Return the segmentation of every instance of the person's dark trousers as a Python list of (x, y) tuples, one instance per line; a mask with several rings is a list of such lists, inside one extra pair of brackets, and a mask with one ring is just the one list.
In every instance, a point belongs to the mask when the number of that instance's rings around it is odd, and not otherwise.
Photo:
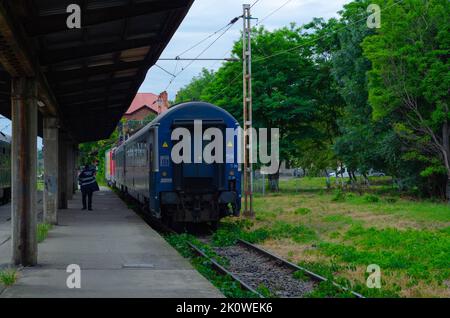
[(82, 199), (83, 209), (86, 209), (86, 198), (87, 200), (87, 207), (90, 211), (92, 208), (92, 198), (93, 192), (89, 190), (90, 191), (82, 191)]

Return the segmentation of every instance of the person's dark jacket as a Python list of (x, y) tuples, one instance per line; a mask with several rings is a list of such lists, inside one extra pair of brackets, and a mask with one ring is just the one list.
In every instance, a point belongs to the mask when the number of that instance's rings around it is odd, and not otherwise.
[(99, 187), (96, 181), (96, 180), (95, 176), (96, 172), (95, 168), (89, 167), (84, 167), (84, 168), (78, 177), (78, 181), (82, 192), (92, 192), (99, 191)]

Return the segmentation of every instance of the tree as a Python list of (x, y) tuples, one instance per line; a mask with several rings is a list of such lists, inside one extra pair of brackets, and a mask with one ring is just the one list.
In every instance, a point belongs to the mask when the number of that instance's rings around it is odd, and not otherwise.
[[(334, 98), (338, 96), (330, 87), (331, 79), (325, 53), (315, 49), (311, 30), (293, 25), (270, 32), (262, 27), (253, 30), (252, 46), (253, 50), (253, 127), (258, 128), (280, 128), (280, 160), (291, 161), (302, 156), (298, 141), (307, 139), (316, 140), (318, 144), (326, 135), (327, 130), (322, 126), (317, 124), (320, 120), (320, 115), (334, 115), (330, 112), (324, 112), (335, 106)], [(228, 62), (216, 72), (214, 79), (201, 95), (203, 99), (207, 100), (230, 111), (238, 120), (242, 121), (242, 85), (241, 64), (234, 62)], [(243, 44), (239, 41), (235, 43), (233, 51), (236, 56), (240, 56)], [(276, 190), (278, 186), (278, 173), (268, 178), (274, 180), (272, 189)]]
[(192, 79), (190, 83), (178, 91), (176, 96), (175, 103), (186, 102), (196, 100), (200, 100), (203, 91), (211, 82), (214, 77), (214, 71), (203, 68), (200, 74)]
[(369, 29), (366, 24), (366, 20), (360, 18), (365, 15), (370, 0), (358, 0), (344, 6), (338, 26), (338, 43), (337, 48), (333, 53), (333, 66), (332, 71), (339, 93), (345, 101), (345, 106), (343, 110), (343, 116), (337, 121), (340, 134), (336, 139), (333, 148), (337, 156), (347, 167), (351, 173), (350, 177), (353, 182), (356, 178), (351, 174), (357, 170), (365, 176), (371, 168), (386, 166), (378, 151), (380, 147), (379, 143), (383, 138), (383, 134), (391, 129), (387, 120), (375, 123), (372, 119), (372, 110), (368, 102), (367, 83), (366, 73), (371, 69), (371, 63), (363, 55), (361, 44), (366, 37), (374, 33), (373, 29)]
[(95, 161), (99, 162), (98, 163), (98, 169), (96, 178), (99, 183), (105, 183), (105, 155), (106, 151), (110, 149), (116, 145), (118, 140), (119, 134), (118, 128), (117, 127), (108, 139), (92, 142), (83, 143), (79, 145), (80, 158), (79, 161), (80, 164), (90, 164)]
[(420, 173), (424, 176), (436, 174), (445, 174), (447, 178), (446, 196), (450, 204), (450, 115), (448, 101), (450, 82), (449, 48), (450, 40), (450, 2), (446, 0), (408, 0), (394, 4), (394, 0), (382, 1), (375, 1), (389, 9), (382, 12), (381, 28), (373, 35), (366, 37), (363, 43), (364, 54), (373, 65), (369, 73), (369, 100), (375, 120), (394, 115), (400, 119), (395, 123), (395, 130), (409, 148), (410, 154), (422, 159), (428, 166)]

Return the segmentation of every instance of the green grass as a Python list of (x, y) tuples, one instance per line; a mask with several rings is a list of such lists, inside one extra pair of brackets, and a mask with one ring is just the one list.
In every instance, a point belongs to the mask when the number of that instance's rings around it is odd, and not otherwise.
[(414, 230), (400, 230), (393, 228), (382, 229), (366, 228), (360, 225), (353, 225), (344, 236), (345, 244), (321, 243), (319, 247), (324, 254), (338, 258), (346, 263), (363, 265), (374, 263), (386, 270), (399, 269), (404, 269), (409, 277), (415, 279), (433, 279), (441, 283), (445, 279), (450, 276), (450, 237), (448, 234), (449, 228), (440, 231)]
[(263, 284), (262, 283), (257, 287), (256, 291), (260, 293), (263, 297), (268, 298), (274, 298), (277, 296), (271, 292), (270, 289)]
[(44, 241), (47, 237), (48, 236), (48, 232), (52, 229), (52, 225), (45, 223), (39, 223), (37, 226), (37, 239), (38, 243), (40, 243)]
[(38, 180), (37, 183), (37, 190), (40, 191), (44, 191), (44, 185), (45, 185), (43, 180)]
[(17, 271), (14, 269), (8, 269), (0, 271), (0, 281), (3, 285), (8, 287), (9, 286), (13, 285), (17, 280)]
[(311, 210), (307, 208), (297, 208), (294, 212), (295, 214), (300, 215), (306, 215), (312, 212), (311, 211)]
[(367, 196), (360, 196), (356, 195), (345, 200), (345, 203), (355, 206), (363, 206), (371, 208), (378, 214), (394, 214), (400, 217), (420, 221), (429, 221), (450, 222), (450, 205), (443, 203), (439, 203), (424, 201), (414, 201), (402, 199), (391, 202), (392, 198), (388, 197), (383, 200), (381, 199), (376, 202), (371, 202), (367, 198)]
[(223, 223), (221, 227), (213, 234), (213, 244), (217, 246), (227, 246), (234, 245), (238, 239), (242, 239), (252, 243), (257, 243), (262, 242), (268, 239), (276, 239), (291, 238), (296, 242), (309, 242), (316, 239), (316, 233), (311, 229), (302, 224), (292, 224), (282, 221), (276, 221), (269, 227), (265, 226), (252, 230), (248, 230), (252, 225), (252, 223), (245, 220), (243, 221)]
[(328, 222), (334, 223), (353, 224), (355, 221), (350, 217), (344, 215), (338, 214), (331, 214), (324, 217), (323, 216), (323, 221)]
[[(301, 178), (293, 178), (288, 180), (284, 180), (280, 181), (280, 187), (285, 191), (291, 192), (294, 191), (299, 191), (326, 190), (326, 177), (303, 177)], [(370, 183), (374, 189), (383, 189), (391, 187), (392, 183), (392, 177), (369, 177)], [(336, 188), (336, 178), (331, 177), (330, 180), (330, 184), (332, 188)], [(349, 183), (349, 178), (344, 178), (344, 184)], [(339, 177), (339, 185), (341, 180)]]

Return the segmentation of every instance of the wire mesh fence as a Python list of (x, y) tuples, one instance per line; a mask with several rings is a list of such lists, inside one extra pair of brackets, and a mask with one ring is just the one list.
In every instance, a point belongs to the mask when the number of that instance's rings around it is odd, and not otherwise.
[[(268, 193), (280, 191), (288, 191), (299, 192), (303, 187), (303, 182), (301, 177), (290, 175), (285, 175), (283, 174), (279, 176), (278, 182), (274, 179), (270, 178), (269, 175), (261, 174), (259, 170), (255, 170), (257, 171), (253, 171), (253, 193), (263, 195), (267, 195)], [(325, 186), (325, 183), (322, 185)]]

